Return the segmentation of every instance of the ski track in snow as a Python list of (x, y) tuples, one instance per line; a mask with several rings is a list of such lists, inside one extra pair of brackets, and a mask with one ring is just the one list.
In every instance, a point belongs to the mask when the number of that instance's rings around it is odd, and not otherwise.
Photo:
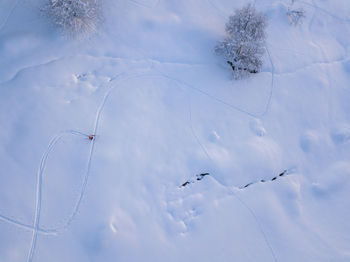
[(192, 119), (192, 108), (191, 99), (190, 95), (188, 95), (189, 109), (189, 116), (190, 126), (191, 132), (194, 137), (204, 153), (211, 162), (214, 162), (210, 156), (208, 152), (204, 146), (201, 142), (194, 129)]
[[(37, 174), (36, 196), (35, 213), (34, 222), (33, 226), (27, 225), (14, 219), (11, 219), (5, 216), (0, 215), (0, 219), (7, 222), (22, 228), (29, 229), (33, 231), (31, 246), (28, 257), (28, 262), (33, 261), (33, 256), (34, 256), (38, 233), (51, 234), (56, 234), (69, 227), (76, 216), (78, 212), (84, 196), (86, 189), (90, 173), (90, 169), (94, 150), (95, 140), (94, 138), (91, 142), (90, 151), (88, 158), (87, 167), (78, 199), (70, 216), (64, 225), (58, 228), (50, 229), (40, 229), (40, 221), (42, 197), (42, 180), (46, 165), (46, 161), (50, 153), (61, 138), (66, 135), (76, 135), (86, 137), (89, 135), (76, 131), (70, 130), (61, 132), (52, 138), (45, 152), (42, 157)], [(210, 97), (216, 101), (255, 118), (255, 115), (248, 112), (249, 111), (244, 111), (217, 98), (212, 96), (196, 87), (184, 82), (183, 81), (165, 74), (157, 70), (159, 74), (151, 73), (147, 73), (132, 75), (122, 73), (110, 79), (110, 83), (118, 79), (122, 82), (135, 78), (142, 77), (162, 77), (173, 81), (178, 85), (191, 89)], [(117, 86), (114, 84), (109, 87), (105, 94), (96, 114), (93, 134), (97, 135), (101, 115), (106, 102), (112, 92)], [(191, 120), (191, 127), (192, 133), (201, 147), (206, 153), (207, 157), (212, 161), (209, 154), (194, 131)], [(192, 115), (190, 110), (190, 117), (192, 121)], [(267, 107), (264, 113), (268, 111)]]
[(39, 229), (40, 217), (41, 213), (42, 193), (42, 184), (43, 174), (45, 170), (46, 164), (46, 162), (50, 153), (53, 149), (54, 147), (61, 138), (67, 135), (74, 135), (88, 137), (88, 135), (82, 133), (77, 131), (69, 130), (61, 132), (57, 135), (52, 138), (45, 152), (42, 157), (37, 174), (36, 195), (35, 212), (32, 238), (30, 252), (29, 251), (28, 261), (32, 261), (36, 244), (37, 236)]
[[(56, 234), (68, 228), (76, 216), (79, 210), (83, 197), (84, 197), (90, 173), (90, 168), (94, 151), (95, 139), (91, 141), (90, 151), (88, 159), (86, 171), (78, 199), (75, 205), (72, 213), (64, 225), (58, 228), (50, 229), (40, 229), (40, 221), (42, 197), (42, 179), (46, 164), (46, 161), (50, 153), (59, 140), (66, 135), (77, 135), (87, 137), (89, 135), (71, 130), (69, 131), (64, 131), (52, 138), (41, 160), (37, 175), (36, 198), (34, 224), (33, 226), (28, 225), (13, 219), (0, 215), (0, 219), (7, 222), (22, 228), (29, 229), (33, 231), (31, 246), (28, 257), (29, 262), (33, 260), (37, 239), (38, 233), (51, 234)], [(267, 113), (269, 108), (270, 102), (272, 97), (273, 81), (274, 76), (273, 71), (273, 62), (267, 49), (272, 68), (272, 72), (271, 89), (269, 98), (263, 113), (258, 115), (242, 109), (226, 102), (204, 91), (197, 87), (187, 83), (181, 80), (166, 74), (154, 68), (159, 74), (150, 73), (138, 74), (132, 76), (122, 73), (111, 78), (110, 82), (112, 82), (124, 75), (128, 76), (120, 81), (125, 81), (134, 78), (150, 76), (161, 77), (172, 81), (179, 85), (193, 90), (209, 97), (214, 100), (235, 110), (252, 117), (261, 117)], [(105, 104), (108, 98), (116, 86), (112, 85), (106, 92), (102, 102), (97, 111), (95, 119), (95, 123), (93, 131), (93, 134), (97, 134), (99, 125), (99, 121)], [(200, 141), (193, 128), (192, 121), (192, 114), (190, 110), (191, 127), (192, 133), (200, 146), (210, 160), (213, 161), (204, 146)]]

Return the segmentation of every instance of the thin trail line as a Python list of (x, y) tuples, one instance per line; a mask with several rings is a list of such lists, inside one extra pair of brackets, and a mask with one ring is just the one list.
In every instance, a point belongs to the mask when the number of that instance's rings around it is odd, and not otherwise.
[(17, 0), (14, 4), (13, 6), (6, 17), (4, 21), (0, 27), (0, 30), (1, 32), (6, 25), (7, 24), (10, 17), (16, 8), (18, 4), (21, 0)]
[[(94, 152), (96, 138), (91, 141), (89, 156), (86, 171), (86, 175), (85, 175), (81, 191), (80, 192), (78, 200), (75, 206), (71, 215), (62, 229), (68, 228), (76, 216), (80, 208), (83, 198), (85, 194), (88, 182), (90, 176), (90, 172), (93, 154)], [(111, 92), (114, 88), (110, 88), (106, 93), (100, 106), (97, 111), (93, 130), (93, 134), (96, 136), (98, 132), (99, 123), (100, 119), (101, 113), (108, 98)]]
[[(28, 230), (33, 231), (34, 229), (35, 228), (31, 225), (17, 221), (17, 220), (11, 218), (0, 214), (0, 220), (1, 220), (8, 223), (16, 226), (25, 230)], [(38, 228), (38, 232), (47, 235), (57, 235), (53, 232), (47, 231), (44, 229)]]
[(43, 174), (45, 170), (46, 164), (46, 162), (50, 153), (58, 141), (64, 136), (70, 134), (74, 135), (85, 136), (86, 135), (76, 131), (64, 131), (59, 134), (53, 137), (50, 142), (47, 148), (42, 157), (37, 174), (36, 195), (35, 212), (32, 237), (31, 246), (28, 257), (28, 262), (32, 261), (36, 245), (37, 240), (37, 236), (39, 228), (42, 200), (42, 186)]
[(197, 87), (177, 78), (170, 76), (156, 68), (152, 68), (163, 76), (169, 79), (186, 86), (191, 89), (208, 97), (215, 101), (224, 105), (234, 110), (247, 115), (254, 118), (261, 118), (265, 116), (269, 111), (271, 105), (273, 94), (274, 87), (275, 69), (271, 54), (267, 46), (265, 46), (271, 67), (271, 80), (269, 93), (267, 101), (263, 112), (259, 114), (253, 113), (249, 111), (233, 105)]
[[(74, 219), (78, 211), (85, 193), (90, 171), (90, 168), (92, 160), (92, 155), (94, 148), (95, 138), (91, 142), (90, 151), (85, 174), (81, 190), (79, 195), (78, 200), (74, 207), (73, 211), (63, 226), (51, 229), (44, 229), (39, 227), (41, 209), (42, 189), (42, 177), (45, 169), (46, 163), (48, 156), (54, 147), (61, 138), (66, 135), (74, 135), (87, 137), (88, 139), (89, 135), (78, 131), (72, 130), (67, 130), (61, 132), (53, 137), (50, 141), (48, 146), (45, 152), (42, 157), (37, 174), (37, 178), (35, 208), (35, 213), (34, 226), (29, 225), (8, 217), (0, 214), (0, 220), (14, 225), (21, 228), (31, 230), (33, 231), (32, 244), (35, 247), (36, 237), (36, 233), (41, 233), (49, 235), (55, 235), (61, 231), (69, 227), (69, 226)], [(97, 134), (99, 122), (102, 110), (107, 99), (112, 91), (116, 87), (110, 87), (106, 93), (102, 102), (97, 111), (95, 119), (94, 129), (94, 134)], [(115, 80), (126, 74), (122, 73), (112, 78), (110, 81), (111, 82)], [(126, 80), (133, 77), (131, 77), (124, 79)], [(32, 257), (32, 255), (28, 257)]]
[[(39, 233), (50, 234), (58, 232), (60, 229), (50, 229), (46, 230), (40, 228), (40, 221), (42, 198), (42, 184), (43, 174), (49, 154), (60, 139), (65, 135), (70, 134), (72, 135), (89, 136), (77, 131), (69, 130), (71, 131), (65, 131), (59, 135), (55, 136), (50, 142), (48, 147), (41, 160), (37, 175), (36, 193), (35, 214), (34, 222), (33, 226), (20, 222), (6, 216), (0, 215), (0, 220), (10, 223), (22, 228), (33, 231), (30, 253), (29, 254), (28, 261), (32, 261), (37, 240), (37, 234)], [(154, 68), (162, 77), (167, 78), (198, 92), (203, 94), (218, 102), (227, 106), (232, 109), (253, 117), (263, 117), (269, 110), (272, 98), (274, 85), (274, 74), (275, 70), (270, 53), (266, 46), (266, 50), (272, 67), (272, 73), (271, 88), (264, 112), (260, 114), (255, 114), (228, 103), (196, 87), (174, 77), (172, 77)], [(87, 183), (89, 178), (92, 159), (95, 143), (95, 138), (91, 142), (86, 174), (83, 182), (82, 189), (77, 202), (71, 215), (64, 226), (62, 228), (67, 228), (71, 223), (77, 214), (87, 187)], [(233, 195), (238, 199), (241, 204), (247, 208), (254, 218), (259, 227), (262, 234), (273, 256), (275, 261), (278, 261), (262, 227), (257, 216), (251, 208), (230, 189)], [(115, 87), (111, 87), (106, 93), (96, 115), (94, 129), (94, 134), (97, 134), (101, 114), (108, 98)], [(192, 116), (191, 101), (189, 101), (189, 112), (191, 132), (209, 160), (213, 161), (206, 149), (195, 132), (192, 122)], [(307, 5), (314, 7), (337, 19), (348, 22), (350, 20), (340, 18), (317, 6), (305, 2), (301, 2)], [(20, 1), (21, 0), (17, 0), (11, 9), (0, 29), (0, 32), (7, 23), (9, 18)], [(152, 76), (152, 74), (145, 74), (143, 75), (137, 75), (133, 77)], [(114, 77), (110, 82), (114, 81), (118, 77)], [(132, 78), (132, 76), (125, 79), (126, 80)], [(208, 0), (210, 4), (214, 4), (209, 0)]]
[[(258, 227), (261, 234), (262, 234), (264, 241), (270, 252), (275, 262), (278, 262), (278, 260), (269, 241), (263, 228), (257, 216), (253, 210), (230, 188), (226, 186), (223, 186), (228, 189), (231, 193), (242, 205), (242, 206), (246, 208), (252, 216)], [(215, 164), (213, 160), (203, 144), (201, 142), (193, 127), (192, 114), (192, 110), (191, 97), (189, 93), (188, 97), (189, 105), (189, 115), (190, 125), (191, 131), (197, 142), (202, 150), (210, 161)], [(266, 46), (266, 50), (271, 64), (271, 86), (268, 100), (266, 105), (265, 110), (261, 115), (262, 116), (266, 115), (269, 110), (271, 103), (273, 93), (274, 81), (274, 71), (275, 71), (273, 62), (269, 51)], [(245, 113), (250, 116), (253, 116), (253, 114), (240, 110), (235, 107), (233, 108), (239, 111)], [(211, 95), (205, 92), (200, 92), (212, 98), (214, 98)], [(227, 103), (218, 99), (214, 99), (222, 103), (229, 106)], [(177, 83), (181, 83), (182, 81), (176, 79), (172, 79)], [(192, 89), (197, 91), (201, 91), (200, 89), (193, 87)], [(186, 86), (191, 87), (188, 83)]]
[(210, 156), (203, 144), (200, 141), (193, 127), (192, 118), (192, 110), (191, 99), (190, 94), (188, 94), (189, 110), (189, 115), (190, 127), (192, 134), (195, 138), (197, 142), (200, 146), (207, 157), (208, 158), (213, 162), (213, 161)]
[(227, 187), (227, 188), (238, 201), (247, 209), (254, 219), (259, 228), (259, 230), (261, 233), (267, 246), (270, 251), (271, 255), (272, 255), (275, 262), (278, 262), (278, 260), (272, 247), (261, 224), (256, 214), (253, 210), (253, 209), (248, 206), (231, 188)]
[(268, 112), (270, 108), (273, 94), (274, 88), (275, 69), (275, 67), (269, 50), (267, 46), (265, 46), (271, 66), (271, 85), (269, 94), (265, 109), (265, 110), (261, 115), (261, 117), (265, 116)]
[(157, 7), (160, 2), (160, 0), (157, 0), (157, 2), (155, 4), (151, 5), (144, 4), (138, 1), (134, 0), (130, 0), (128, 1), (138, 6), (140, 6), (146, 8), (152, 9), (156, 7)]
[[(78, 200), (74, 208), (72, 213), (65, 224), (61, 227), (53, 229), (40, 229), (39, 225), (40, 223), (41, 206), (42, 198), (42, 177), (45, 167), (47, 158), (55, 144), (59, 141), (63, 134), (61, 134), (52, 139), (41, 161), (37, 176), (36, 203), (34, 224), (33, 228), (29, 227), (20, 222), (3, 218), (4, 220), (20, 226), (32, 229), (33, 231), (32, 241), (28, 261), (32, 261), (36, 244), (38, 232), (42, 232), (52, 234), (56, 233), (69, 227), (78, 212), (84, 195), (86, 190), (87, 184), (89, 178), (92, 159), (95, 143), (95, 138), (91, 142), (90, 151), (87, 165), (86, 174), (84, 178), (82, 188), (80, 192)], [(178, 84), (186, 87), (207, 96), (212, 99), (231, 108), (232, 109), (253, 117), (259, 117), (259, 115), (254, 114), (226, 102), (204, 91), (197, 87), (187, 83), (177, 78), (168, 75), (155, 68), (152, 68), (159, 73), (157, 74), (150, 73), (131, 75), (127, 75), (124, 73), (119, 74), (112, 78), (111, 77), (110, 83), (120, 78), (120, 81), (125, 81), (132, 78), (152, 76), (162, 77), (173, 81)], [(100, 118), (105, 104), (112, 91), (115, 89), (115, 86), (110, 86), (105, 95), (101, 104), (96, 113), (94, 128), (94, 134), (97, 135)], [(189, 111), (191, 131), (196, 140), (208, 158), (213, 162), (208, 152), (202, 143), (194, 130), (192, 122), (192, 116), (191, 101), (189, 101), (190, 111)], [(77, 131), (70, 130), (64, 132), (74, 135), (89, 136)], [(272, 91), (271, 89), (268, 102), (265, 110), (261, 115), (261, 116), (267, 113), (270, 103), (272, 95)], [(273, 70), (272, 60), (268, 51), (268, 53)], [(273, 79), (272, 81), (271, 88), (273, 87)], [(126, 75), (125, 79), (121, 76)], [(272, 80), (273, 78), (273, 71), (272, 72)]]
[(315, 4), (314, 5), (314, 1), (312, 1), (313, 3), (311, 4), (307, 2), (303, 1), (298, 1), (301, 3), (310, 7), (314, 7), (312, 8), (317, 9), (322, 12), (335, 19), (339, 20), (343, 22), (349, 23), (350, 22), (350, 18), (343, 18), (339, 17), (332, 13), (328, 11), (327, 10), (320, 7)]
[[(195, 91), (203, 94), (223, 104), (241, 112), (253, 117), (257, 116), (250, 113), (242, 110), (223, 101), (196, 87), (176, 78), (170, 76), (154, 68), (158, 73), (144, 73), (132, 75), (129, 75), (125, 73), (121, 73), (111, 78), (110, 83), (114, 82), (115, 80), (119, 80), (113, 86), (111, 85), (106, 92), (102, 101), (97, 111), (95, 119), (94, 132), (95, 136), (98, 132), (98, 129), (101, 116), (103, 110), (106, 102), (110, 96), (112, 92), (116, 87), (115, 85), (119, 83), (124, 82), (131, 79), (141, 77), (160, 77), (174, 81), (178, 85), (186, 87)], [(87, 183), (89, 178), (90, 168), (92, 160), (93, 150), (94, 152), (95, 138), (91, 144), (89, 158), (87, 166), (87, 170), (80, 195), (71, 216), (68, 219), (64, 226), (59, 228), (51, 229), (46, 229), (46, 232), (52, 232), (56, 233), (69, 227), (79, 210), (82, 200), (86, 190)], [(213, 162), (213, 161), (203, 144), (202, 144), (193, 127), (192, 120), (192, 115), (191, 102), (189, 99), (189, 112), (191, 132), (202, 149), (207, 157)]]
[[(249, 212), (253, 217), (259, 229), (259, 230), (263, 237), (264, 241), (266, 244), (275, 262), (278, 262), (278, 260), (269, 241), (263, 228), (257, 216), (253, 210), (239, 197), (238, 196), (233, 190), (226, 186), (223, 186), (228, 189), (231, 193)], [(192, 117), (192, 113), (191, 98), (189, 93), (188, 97), (189, 105), (189, 115), (190, 125), (191, 131), (197, 142), (200, 146), (200, 147), (205, 154), (209, 160), (211, 162), (215, 164), (209, 153), (201, 142), (195, 131), (193, 127)], [(270, 102), (272, 95), (272, 87), (271, 89), (270, 96), (267, 104), (266, 107), (264, 114), (266, 114), (269, 108)], [(272, 82), (271, 84), (273, 88), (273, 76), (274, 68), (272, 65)], [(271, 59), (271, 64), (273, 65), (272, 61)], [(269, 56), (270, 58), (270, 53)]]
[[(62, 230), (67, 229), (76, 216), (80, 208), (86, 189), (90, 173), (92, 159), (95, 143), (95, 138), (91, 142), (90, 151), (86, 170), (86, 174), (83, 181), (82, 188), (80, 192), (78, 200), (74, 208), (72, 213), (65, 224), (61, 227), (52, 229), (41, 229), (39, 226), (40, 222), (42, 195), (42, 179), (46, 164), (47, 159), (50, 153), (56, 144), (63, 136), (68, 134), (89, 137), (86, 134), (72, 130), (62, 132), (51, 140), (47, 149), (42, 158), (37, 175), (36, 195), (35, 214), (34, 224), (33, 227), (28, 226), (18, 221), (6, 219), (4, 216), (2, 220), (33, 230), (31, 246), (28, 258), (28, 262), (31, 262), (33, 258), (37, 240), (37, 234), (41, 232), (49, 234), (55, 234)], [(131, 75), (124, 73), (119, 74), (112, 78), (111, 77), (110, 83), (118, 79), (119, 83), (133, 78), (142, 77), (161, 77), (167, 79), (172, 80), (179, 85), (183, 86), (205, 95), (223, 104), (248, 115), (255, 117), (255, 116), (248, 112), (240, 109), (219, 99), (200, 89), (183, 81), (168, 75), (156, 69), (157, 73), (147, 73)], [(98, 132), (98, 129), (101, 116), (105, 104), (112, 92), (116, 87), (114, 85), (109, 87), (105, 94), (104, 98), (97, 111), (95, 119), (94, 129), (95, 136)], [(191, 129), (192, 133), (208, 158), (212, 161), (210, 155), (201, 142), (195, 132), (191, 122)], [(190, 112), (190, 119), (192, 123), (192, 109)]]
[[(66, 229), (70, 226), (72, 222), (75, 218), (79, 211), (84, 195), (85, 195), (88, 182), (90, 176), (90, 172), (91, 166), (95, 145), (96, 137), (91, 142), (85, 174), (80, 192), (76, 203), (71, 214), (66, 221), (64, 225), (56, 228), (50, 229), (45, 229), (45, 232), (52, 233), (57, 233)], [(93, 134), (96, 136), (98, 133), (98, 129), (102, 111), (107, 100), (111, 93), (115, 88), (114, 86), (110, 86), (106, 92), (102, 101), (96, 113), (94, 126), (93, 129)], [(70, 131), (71, 134), (81, 135), (82, 136), (89, 137), (89, 135), (76, 131)], [(110, 83), (123, 75), (123, 73), (111, 78)]]
[[(253, 217), (255, 221), (258, 226), (259, 230), (260, 231), (267, 246), (275, 262), (278, 262), (278, 260), (269, 241), (263, 228), (257, 216), (253, 210), (239, 197), (238, 196), (232, 189), (226, 186), (219, 183), (220, 184), (226, 188), (231, 194), (232, 195), (246, 208)], [(198, 137), (192, 128), (192, 124), (191, 122), (191, 127), (193, 136), (195, 137), (198, 143), (210, 161), (213, 162), (213, 161), (208, 152), (205, 148), (200, 141)], [(215, 180), (218, 182), (216, 179)]]

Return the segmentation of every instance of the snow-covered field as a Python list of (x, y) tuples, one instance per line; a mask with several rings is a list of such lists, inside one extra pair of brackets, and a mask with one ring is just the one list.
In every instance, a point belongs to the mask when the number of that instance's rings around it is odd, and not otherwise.
[[(269, 23), (263, 71), (245, 80), (233, 81), (229, 67), (213, 53), (214, 45), (224, 37), (224, 27), (229, 15), (249, 1), (241, 0), (104, 0), (104, 24), (94, 36), (83, 40), (66, 39), (39, 12), (43, 0), (1, 0), (0, 5), (0, 262), (31, 261), (175, 261), (275, 261), (350, 262), (350, 2), (346, 0), (297, 0), (292, 6), (306, 10), (306, 18), (301, 25), (291, 26), (285, 16), (291, 0), (255, 0), (255, 8), (267, 15)], [(210, 173), (198, 180), (196, 175)], [(95, 133), (94, 141), (87, 137)]]

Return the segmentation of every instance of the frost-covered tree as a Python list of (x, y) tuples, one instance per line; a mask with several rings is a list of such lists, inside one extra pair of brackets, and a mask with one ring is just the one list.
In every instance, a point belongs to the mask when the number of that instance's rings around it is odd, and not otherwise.
[(100, 23), (102, 18), (101, 11), (101, 5), (100, 0), (47, 0), (46, 4), (42, 10), (44, 11), (49, 18), (67, 34), (74, 37), (88, 34), (96, 31), (98, 26)]
[(244, 77), (252, 73), (258, 73), (262, 66), (262, 57), (265, 52), (265, 42), (266, 34), (265, 32), (267, 24), (267, 19), (265, 15), (256, 11), (254, 7), (250, 4), (249, 4), (235, 11), (234, 15), (230, 16), (226, 26), (227, 37), (223, 41), (218, 43), (215, 49), (216, 53), (223, 56), (231, 67), (233, 71), (233, 75), (237, 79)]

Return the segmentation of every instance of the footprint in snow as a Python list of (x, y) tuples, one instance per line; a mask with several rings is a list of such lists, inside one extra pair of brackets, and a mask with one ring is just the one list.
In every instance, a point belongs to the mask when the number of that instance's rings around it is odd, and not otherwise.
[(331, 132), (331, 137), (334, 143), (338, 145), (345, 143), (348, 141), (350, 141), (350, 124), (341, 124), (333, 129)]
[(300, 146), (301, 148), (305, 153), (312, 152), (319, 143), (319, 137), (317, 134), (317, 133), (310, 131), (306, 131), (300, 138)]
[(213, 143), (214, 143), (220, 140), (220, 136), (218, 134), (214, 129), (209, 136), (208, 140)]
[(257, 136), (261, 136), (259, 137), (265, 136), (266, 132), (265, 128), (264, 128), (262, 123), (260, 119), (254, 119), (251, 121), (250, 122), (249, 127), (250, 125), (250, 130)]

